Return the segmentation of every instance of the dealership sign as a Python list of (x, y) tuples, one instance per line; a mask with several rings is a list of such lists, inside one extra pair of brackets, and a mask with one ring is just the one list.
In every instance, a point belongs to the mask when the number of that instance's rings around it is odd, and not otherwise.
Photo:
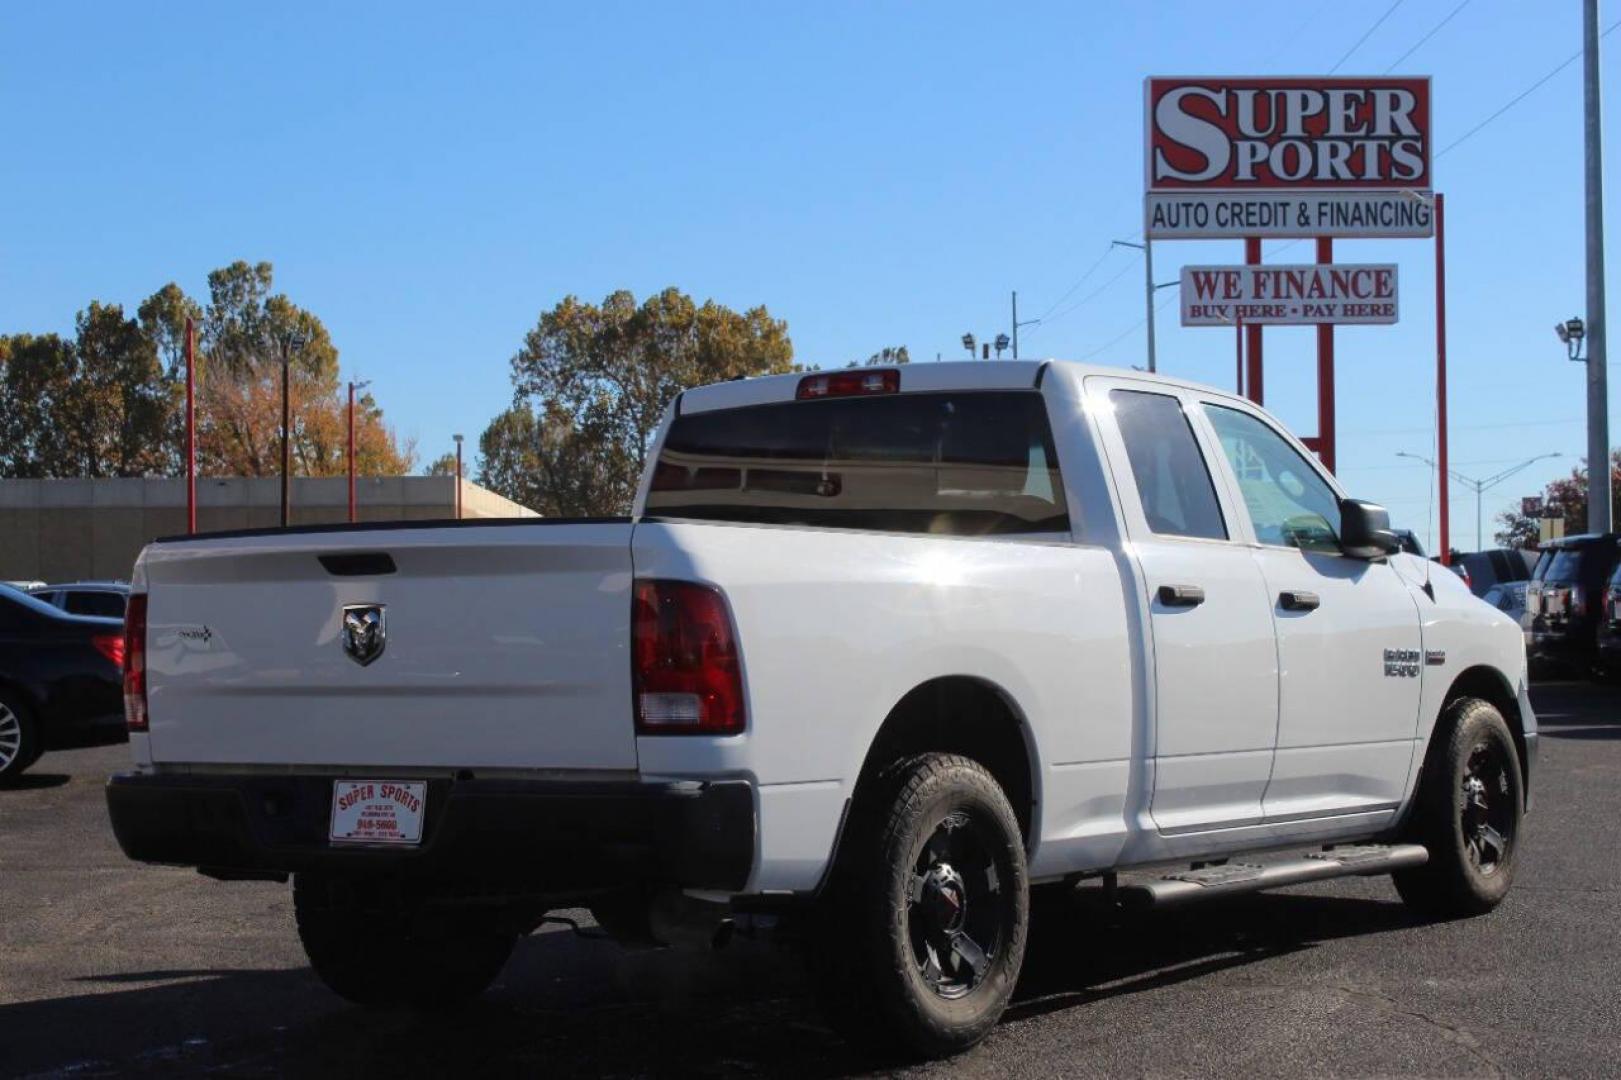
[(1432, 235), (1430, 202), (1432, 142), (1428, 78), (1216, 78), (1152, 77), (1146, 81), (1146, 228), (1151, 239), (1312, 236), (1411, 237)]
[(1254, 325), (1347, 324), (1393, 324), (1398, 320), (1397, 269), (1394, 264), (1306, 264), (1280, 265), (1183, 266), (1181, 273), (1181, 321), (1184, 326)]

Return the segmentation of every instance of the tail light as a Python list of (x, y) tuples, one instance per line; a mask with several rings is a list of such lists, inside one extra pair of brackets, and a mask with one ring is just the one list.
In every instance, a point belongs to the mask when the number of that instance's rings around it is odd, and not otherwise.
[(717, 590), (690, 582), (643, 580), (635, 583), (632, 620), (633, 686), (637, 734), (679, 734), (732, 735), (745, 730), (745, 707), (735, 635), (725, 600)]
[(123, 634), (104, 634), (93, 636), (90, 640), (93, 647), (102, 655), (117, 667), (123, 668), (126, 655), (126, 641)]
[(127, 727), (132, 732), (147, 732), (149, 724), (146, 677), (146, 652), (148, 596), (143, 593), (132, 593), (129, 598), (125, 619), (123, 646), (123, 690)]
[(857, 370), (813, 375), (800, 379), (795, 396), (799, 400), (898, 392), (900, 388), (900, 371), (893, 369)]

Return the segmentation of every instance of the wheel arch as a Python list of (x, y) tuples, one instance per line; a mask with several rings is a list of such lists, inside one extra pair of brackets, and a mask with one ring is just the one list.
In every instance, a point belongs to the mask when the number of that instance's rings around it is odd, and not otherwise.
[[(1529, 782), (1530, 762), (1523, 716), (1519, 707), (1518, 697), (1508, 679), (1496, 668), (1489, 665), (1481, 664), (1467, 668), (1456, 676), (1443, 698), (1439, 716), (1445, 716), (1447, 709), (1460, 698), (1479, 698), (1492, 704), (1503, 716), (1511, 731), (1523, 777)], [(1431, 743), (1436, 735), (1432, 730)]]
[(840, 826), (840, 840), (853, 812), (864, 796), (874, 791), (884, 770), (898, 760), (923, 752), (959, 753), (982, 764), (1003, 788), (1018, 820), (1027, 852), (1033, 848), (1038, 826), (1040, 763), (1035, 739), (1024, 714), (1010, 694), (991, 681), (976, 676), (954, 675), (931, 678), (908, 691), (890, 710), (869, 743), (852, 794), (851, 807)]

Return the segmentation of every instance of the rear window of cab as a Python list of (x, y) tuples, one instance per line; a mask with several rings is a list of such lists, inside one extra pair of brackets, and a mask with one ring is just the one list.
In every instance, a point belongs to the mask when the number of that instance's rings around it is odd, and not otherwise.
[(650, 516), (958, 536), (988, 536), (1069, 532), (1069, 518), (1044, 401), (1036, 391), (970, 391), (877, 395), (769, 404), (680, 415), (673, 420), (655, 467), (644, 511)]

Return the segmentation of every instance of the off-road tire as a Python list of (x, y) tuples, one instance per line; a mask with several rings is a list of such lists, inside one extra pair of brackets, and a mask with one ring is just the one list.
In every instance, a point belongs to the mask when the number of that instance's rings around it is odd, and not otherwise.
[[(1524, 804), (1523, 774), (1512, 734), (1498, 708), (1480, 698), (1460, 698), (1446, 708), (1431, 741), (1406, 837), (1427, 847), (1430, 859), (1424, 865), (1394, 873), (1397, 891), (1412, 911), (1436, 919), (1468, 917), (1488, 913), (1504, 898), (1511, 884), (1517, 858)], [(1479, 824), (1488, 819), (1497, 841), (1484, 839)]]
[[(859, 800), (847, 824), (833, 875), (814, 915), (805, 959), (825, 1015), (838, 1032), (868, 1050), (887, 1055), (936, 1058), (966, 1050), (984, 1037), (1001, 1018), (1017, 982), (1028, 932), (1029, 888), (1021, 831), (1004, 792), (983, 765), (960, 755), (930, 753), (899, 762), (879, 778), (879, 787)], [(984, 854), (984, 858), (961, 858), (956, 869), (936, 854), (959, 849)], [(987, 940), (937, 948), (921, 939), (959, 941), (970, 932)], [(955, 931), (944, 925), (942, 910), (962, 918)], [(977, 965), (959, 947), (977, 951)], [(931, 969), (920, 953), (940, 960)]]
[(5, 738), (5, 747), (0, 748), (0, 788), (12, 786), (24, 771), (37, 761), (43, 752), (38, 725), (32, 713), (13, 691), (0, 691), (0, 738)]
[(491, 925), (488, 913), (450, 909), (424, 909), (387, 882), (301, 873), (294, 877), (294, 906), (299, 936), (314, 971), (331, 990), (350, 1001), (368, 1007), (417, 1009), (427, 1011), (454, 1009), (477, 997), (495, 980), (509, 957), (517, 935)]

